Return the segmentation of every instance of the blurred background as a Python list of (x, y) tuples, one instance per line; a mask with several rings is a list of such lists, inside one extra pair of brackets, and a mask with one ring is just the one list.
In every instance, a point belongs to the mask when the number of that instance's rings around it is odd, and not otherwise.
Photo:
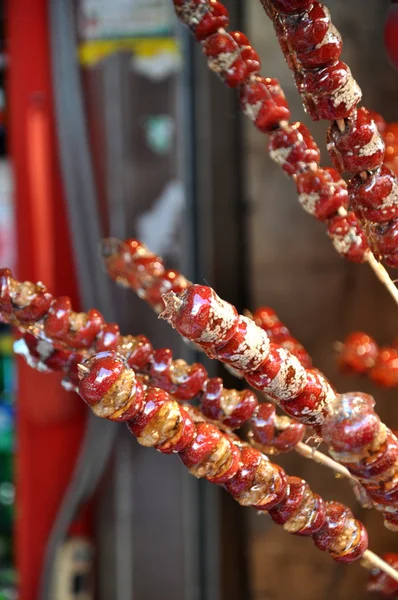
[[(156, 347), (171, 346), (177, 355), (193, 361), (198, 358), (131, 293), (110, 285), (102, 269), (97, 245), (102, 236), (138, 237), (194, 282), (206, 282), (240, 309), (270, 305), (309, 351), (315, 363), (340, 390), (360, 389), (376, 395), (378, 411), (392, 428), (398, 428), (396, 391), (377, 391), (369, 381), (342, 376), (336, 367), (333, 344), (355, 329), (367, 330), (382, 345), (398, 334), (396, 307), (367, 266), (356, 266), (340, 259), (326, 235), (324, 226), (307, 215), (298, 204), (294, 186), (268, 158), (265, 138), (240, 117), (235, 94), (209, 72), (199, 49), (177, 23), (170, 0), (2, 0), (0, 4), (0, 265), (11, 267), (19, 279), (44, 280), (55, 294), (70, 294), (75, 306), (99, 308), (108, 320), (117, 320), (123, 332), (148, 335)], [(0, 600), (159, 600), (272, 600), (365, 599), (366, 572), (357, 566), (338, 565), (306, 539), (289, 536), (267, 518), (235, 504), (225, 492), (188, 476), (177, 458), (139, 447), (123, 427), (91, 418), (77, 397), (60, 389), (58, 376), (34, 372), (12, 356), (12, 332), (0, 325)], [(330, 0), (328, 6), (345, 42), (343, 54), (363, 90), (366, 107), (382, 113), (388, 122), (397, 121), (398, 76), (388, 61), (382, 32), (389, 5), (388, 0)], [(288, 98), (294, 118), (308, 123), (269, 21), (257, 0), (225, 0), (233, 28), (245, 31), (262, 57), (264, 75), (279, 78)], [(379, 553), (398, 550), (397, 537), (384, 528), (379, 514), (359, 508), (347, 483), (292, 453), (277, 460), (292, 474), (304, 477), (324, 498), (345, 501), (369, 528), (371, 549)], [(326, 165), (325, 125), (312, 125)], [(217, 364), (207, 363), (210, 374), (217, 374)]]

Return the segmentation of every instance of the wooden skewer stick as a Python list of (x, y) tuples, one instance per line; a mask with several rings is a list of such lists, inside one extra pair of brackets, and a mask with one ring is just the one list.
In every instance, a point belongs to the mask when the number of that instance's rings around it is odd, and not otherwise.
[(304, 457), (312, 460), (331, 469), (336, 473), (350, 480), (357, 481), (344, 466), (336, 462), (332, 458), (313, 448), (309, 445), (303, 442), (299, 442), (294, 448), (296, 452)]
[(398, 582), (398, 571), (377, 555), (370, 550), (366, 550), (363, 556), (361, 563), (364, 567), (370, 570), (374, 568), (380, 569), (393, 579)]
[[(383, 265), (379, 263), (372, 252), (368, 251), (366, 255), (366, 260), (369, 265), (374, 272), (376, 276), (379, 280), (385, 287), (397, 305), (398, 305), (398, 289), (390, 277), (387, 271)], [(337, 213), (341, 216), (346, 216), (347, 212), (345, 208), (340, 207)]]

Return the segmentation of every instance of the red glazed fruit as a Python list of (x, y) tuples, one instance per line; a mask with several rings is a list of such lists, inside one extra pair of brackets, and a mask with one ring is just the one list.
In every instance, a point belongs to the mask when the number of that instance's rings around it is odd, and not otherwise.
[(323, 5), (318, 2), (314, 2), (311, 8), (298, 19), (287, 17), (281, 19), (289, 51), (295, 53), (295, 60), (300, 63), (302, 67), (314, 69), (328, 65), (338, 60), (341, 54), (342, 44), (341, 36), (331, 23), (329, 10)]
[(389, 471), (394, 465), (398, 458), (398, 442), (396, 438), (390, 430), (388, 430), (385, 442), (375, 451), (369, 455), (365, 455), (362, 459), (351, 462), (344, 461), (345, 466), (349, 469), (352, 474), (357, 477), (362, 477), (369, 480), (379, 478)]
[(296, 514), (304, 499), (305, 494), (308, 492), (308, 483), (297, 477), (287, 477), (287, 491), (285, 499), (276, 507), (270, 510), (269, 514), (274, 522), (280, 525), (284, 524)]
[(118, 325), (113, 323), (111, 324), (105, 324), (104, 326), (98, 335), (96, 341), (96, 348), (97, 352), (107, 351), (109, 350), (116, 351), (119, 343), (120, 337), (120, 331)]
[(178, 425), (176, 434), (156, 447), (160, 452), (168, 454), (181, 452), (191, 444), (196, 432), (195, 424), (189, 414), (185, 410), (180, 407), (180, 415), (181, 419)]
[(267, 394), (272, 398), (279, 400), (288, 400), (295, 397), (302, 392), (306, 384), (306, 372), (300, 363), (297, 358), (284, 349), (272, 343), (268, 357), (260, 366), (257, 370), (247, 374), (246, 378), (249, 384)]
[(130, 368), (131, 368), (137, 371), (146, 371), (151, 361), (153, 350), (152, 344), (150, 342), (145, 336), (140, 335), (138, 336), (121, 336), (117, 350), (126, 360)]
[(368, 548), (368, 535), (363, 523), (352, 518), (352, 525), (349, 529), (350, 537), (345, 536), (344, 540), (349, 542), (344, 550), (340, 550), (340, 544), (338, 544), (338, 549), (331, 552), (330, 553), (333, 559), (338, 562), (349, 564), (358, 560), (362, 557)]
[(172, 355), (169, 349), (156, 350), (153, 354), (152, 363), (149, 372), (151, 379), (151, 384), (162, 388), (179, 400), (190, 400), (196, 397), (202, 389), (203, 385), (207, 379), (207, 371), (201, 364), (197, 363), (189, 365), (182, 359), (172, 361)]
[(268, 133), (277, 128), (282, 121), (288, 121), (290, 117), (290, 111), (284, 94), (279, 84), (278, 80), (260, 77), (256, 77), (247, 81), (240, 87), (239, 92), (240, 103), (243, 113), (249, 117), (260, 131)]
[(226, 486), (227, 491), (243, 506), (253, 506), (260, 510), (269, 510), (275, 507), (285, 498), (287, 490), (287, 478), (285, 473), (282, 468), (269, 462), (269, 460), (256, 449), (248, 447), (243, 447), (241, 451), (240, 464), (235, 476), (229, 480)]
[(181, 460), (186, 466), (190, 468), (203, 462), (210, 454), (214, 452), (223, 436), (223, 435), (217, 428), (210, 424), (204, 423), (198, 423), (196, 427), (196, 435), (190, 446), (182, 453), (180, 455)]
[(85, 402), (91, 406), (99, 403), (102, 398), (112, 387), (116, 383), (120, 376), (125, 370), (126, 366), (124, 362), (118, 359), (116, 353), (104, 352), (89, 360), (89, 361), (81, 373), (79, 388), (79, 392)]
[(54, 300), (48, 312), (48, 314), (44, 323), (44, 334), (51, 339), (63, 339), (67, 334), (69, 330), (69, 316), (72, 311), (72, 306), (70, 298), (65, 296), (60, 296)]
[(20, 323), (24, 325), (34, 324), (42, 319), (47, 313), (53, 300), (52, 296), (44, 285), (40, 283), (36, 284), (29, 282), (20, 282), (13, 279), (10, 269), (2, 269), (0, 272), (0, 308), (4, 317), (3, 321), (7, 322), (8, 317), (17, 325)]
[(259, 406), (256, 411), (251, 420), (253, 440), (257, 443), (261, 445), (263, 450), (267, 453), (272, 454), (280, 452), (288, 452), (294, 448), (298, 443), (302, 441), (306, 429), (304, 425), (294, 421), (285, 416), (281, 417), (276, 415), (275, 406), (268, 403), (264, 403)]
[(321, 435), (326, 444), (336, 452), (358, 452), (373, 441), (378, 433), (380, 428), (380, 420), (373, 408), (375, 403), (373, 398), (369, 395), (358, 392), (337, 395), (332, 403), (330, 403), (327, 417), (321, 427)]
[(269, 352), (270, 344), (269, 338), (265, 332), (255, 324), (253, 320), (240, 315), (238, 321), (234, 334), (228, 342), (224, 344), (217, 344), (215, 349), (218, 359), (237, 370), (248, 371), (256, 370), (259, 366), (267, 357)]
[(204, 349), (211, 351), (215, 344), (221, 345), (227, 343), (233, 336), (238, 325), (238, 314), (235, 307), (219, 298), (215, 292), (209, 287), (197, 285), (193, 285), (177, 296), (172, 292), (164, 295), (165, 309), (161, 317), (169, 321), (178, 331), (182, 335), (188, 339), (201, 344)]
[(255, 394), (249, 390), (245, 390), (241, 391), (224, 389), (222, 379), (218, 378), (210, 378), (204, 385), (201, 397), (201, 408), (204, 415), (209, 418), (220, 422), (232, 429), (236, 429), (249, 420), (258, 404)]
[[(192, 20), (190, 25), (194, 32), (196, 39), (200, 41), (206, 39), (208, 36), (222, 28), (227, 28), (229, 25), (229, 15), (225, 6), (221, 3), (215, 0), (206, 0), (206, 11), (202, 10), (202, 14), (201, 18), (195, 19), (197, 22), (192, 28)], [(188, 5), (185, 1), (184, 5)], [(197, 5), (200, 2), (197, 0)]]
[(281, 128), (271, 133), (269, 143), (269, 152), (272, 159), (281, 166), (284, 171), (290, 175), (295, 175), (308, 168), (310, 164), (319, 164), (320, 158), (320, 152), (313, 138), (308, 130), (303, 124), (297, 122)]
[(299, 174), (296, 179), (297, 191), (299, 195), (299, 200), (304, 209), (319, 220), (323, 221), (333, 216), (342, 207), (347, 209), (348, 203), (348, 198), (347, 185), (336, 170), (331, 168), (319, 168), (315, 170), (310, 170)]
[(315, 534), (314, 539), (315, 544), (321, 551), (327, 551), (336, 539), (343, 535), (346, 525), (347, 519), (352, 518), (351, 511), (345, 506), (337, 502), (329, 502), (331, 501), (325, 503), (326, 519), (322, 528)]
[(137, 292), (138, 296), (145, 298), (146, 288), (151, 286), (153, 279), (159, 278), (164, 275), (165, 269), (163, 263), (160, 257), (148, 251), (139, 253), (132, 259), (126, 271), (127, 284)]
[(124, 360), (117, 354), (113, 352), (102, 352), (87, 360), (79, 369), (79, 380), (78, 391), (83, 399), (92, 409), (97, 416), (117, 421), (127, 421), (135, 417), (142, 407), (143, 393), (141, 384), (137, 381), (134, 371), (128, 368)]
[(379, 350), (377, 344), (373, 338), (362, 332), (354, 332), (347, 337), (341, 350), (339, 356), (339, 364), (343, 369), (347, 369), (360, 374), (365, 373), (371, 369), (375, 364)]
[(196, 426), (196, 436), (192, 442), (180, 455), (182, 462), (190, 469), (191, 473), (198, 477), (204, 477), (213, 483), (225, 483), (229, 480), (234, 477), (239, 467), (240, 453), (239, 449), (220, 432), (217, 428), (210, 424), (204, 423), (198, 423)]
[(398, 350), (393, 348), (381, 348), (373, 368), (370, 373), (370, 378), (378, 385), (385, 387), (394, 387), (398, 385)]
[(303, 423), (310, 425), (317, 425), (324, 421), (328, 405), (334, 396), (333, 390), (323, 376), (317, 371), (309, 368), (306, 372), (306, 383), (304, 389), (297, 395), (285, 401), (281, 402), (281, 406), (287, 414)]
[(371, 242), (374, 253), (384, 259), (386, 263), (393, 267), (397, 267), (398, 249), (398, 221), (392, 221), (390, 222), (370, 225), (369, 229), (370, 233), (369, 238)]
[(344, 131), (341, 131), (336, 123), (332, 124), (328, 131), (327, 140), (328, 151), (337, 169), (341, 172), (349, 172), (358, 173), (362, 171), (373, 170), (379, 168), (383, 163), (385, 147), (384, 143), (370, 114), (365, 108), (360, 108), (351, 116), (346, 120)]
[(181, 21), (191, 29), (198, 41), (204, 40), (210, 35), (217, 32), (221, 28), (227, 28), (229, 24), (229, 17), (228, 12), (225, 6), (216, 0), (190, 0), (188, 3), (187, 0), (173, 0), (176, 12)]
[(313, 120), (328, 120), (332, 121), (347, 118), (354, 112), (357, 105), (361, 99), (361, 91), (353, 77), (349, 68), (345, 63), (338, 61), (330, 65), (322, 68), (306, 70), (302, 69), (296, 73), (296, 84), (301, 95), (305, 109)]
[(202, 50), (208, 58), (208, 64), (210, 69), (219, 74), (228, 86), (235, 87), (244, 82), (249, 74), (249, 69), (247, 63), (242, 58), (238, 44), (230, 34), (224, 31), (219, 31), (206, 39), (203, 43)]
[(246, 64), (248, 74), (254, 74), (258, 73), (261, 67), (260, 59), (257, 53), (251, 45), (246, 35), (241, 32), (237, 31), (231, 31), (230, 34), (239, 46), (241, 58), (243, 59)]
[(353, 262), (362, 263), (366, 258), (366, 252), (369, 250), (366, 238), (354, 213), (350, 212), (345, 216), (341, 216), (337, 215), (330, 219), (328, 226), (328, 234), (331, 239), (336, 250), (342, 256)]
[(394, 220), (398, 215), (398, 181), (396, 176), (390, 169), (383, 165), (381, 168), (371, 173), (364, 180), (360, 175), (356, 175), (349, 183), (348, 187), (351, 204), (354, 210), (359, 210), (364, 219), (374, 222), (382, 222)]

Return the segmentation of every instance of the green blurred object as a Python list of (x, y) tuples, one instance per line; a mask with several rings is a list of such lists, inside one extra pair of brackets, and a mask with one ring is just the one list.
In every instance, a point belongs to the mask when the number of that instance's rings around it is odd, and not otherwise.
[(152, 115), (147, 117), (146, 122), (146, 135), (148, 144), (153, 151), (159, 154), (167, 154), (172, 147), (175, 125), (173, 119), (168, 115)]
[(14, 426), (15, 418), (13, 406), (15, 383), (13, 349), (13, 339), (9, 327), (1, 325), (0, 330), (0, 600), (17, 600), (17, 574), (13, 566), (13, 532), (15, 489), (13, 480), (14, 476)]
[[(14, 412), (13, 407), (7, 404), (3, 404), (0, 400), (0, 453), (12, 454), (14, 450)], [(1, 476), (3, 465), (0, 464), (0, 482), (2, 481)]]
[(0, 385), (1, 403), (12, 404), (15, 384), (14, 362), (13, 349), (13, 338), (8, 326), (3, 326), (3, 329), (0, 329)]
[(0, 569), (0, 600), (17, 600), (17, 574), (15, 569), (9, 568)]

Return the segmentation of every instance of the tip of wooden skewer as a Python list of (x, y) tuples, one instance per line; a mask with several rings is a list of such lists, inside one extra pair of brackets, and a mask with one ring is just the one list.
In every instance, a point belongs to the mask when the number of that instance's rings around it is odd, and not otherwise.
[(396, 570), (388, 563), (370, 550), (366, 550), (363, 556), (362, 561), (362, 565), (369, 570), (376, 568), (381, 570), (392, 578), (396, 581), (398, 581), (398, 571)]
[(340, 132), (344, 132), (345, 128), (345, 123), (344, 119), (337, 119), (336, 122), (337, 125), (340, 131)]
[(89, 369), (84, 365), (79, 363), (77, 366), (78, 371), (80, 375), (83, 375), (89, 372)]

